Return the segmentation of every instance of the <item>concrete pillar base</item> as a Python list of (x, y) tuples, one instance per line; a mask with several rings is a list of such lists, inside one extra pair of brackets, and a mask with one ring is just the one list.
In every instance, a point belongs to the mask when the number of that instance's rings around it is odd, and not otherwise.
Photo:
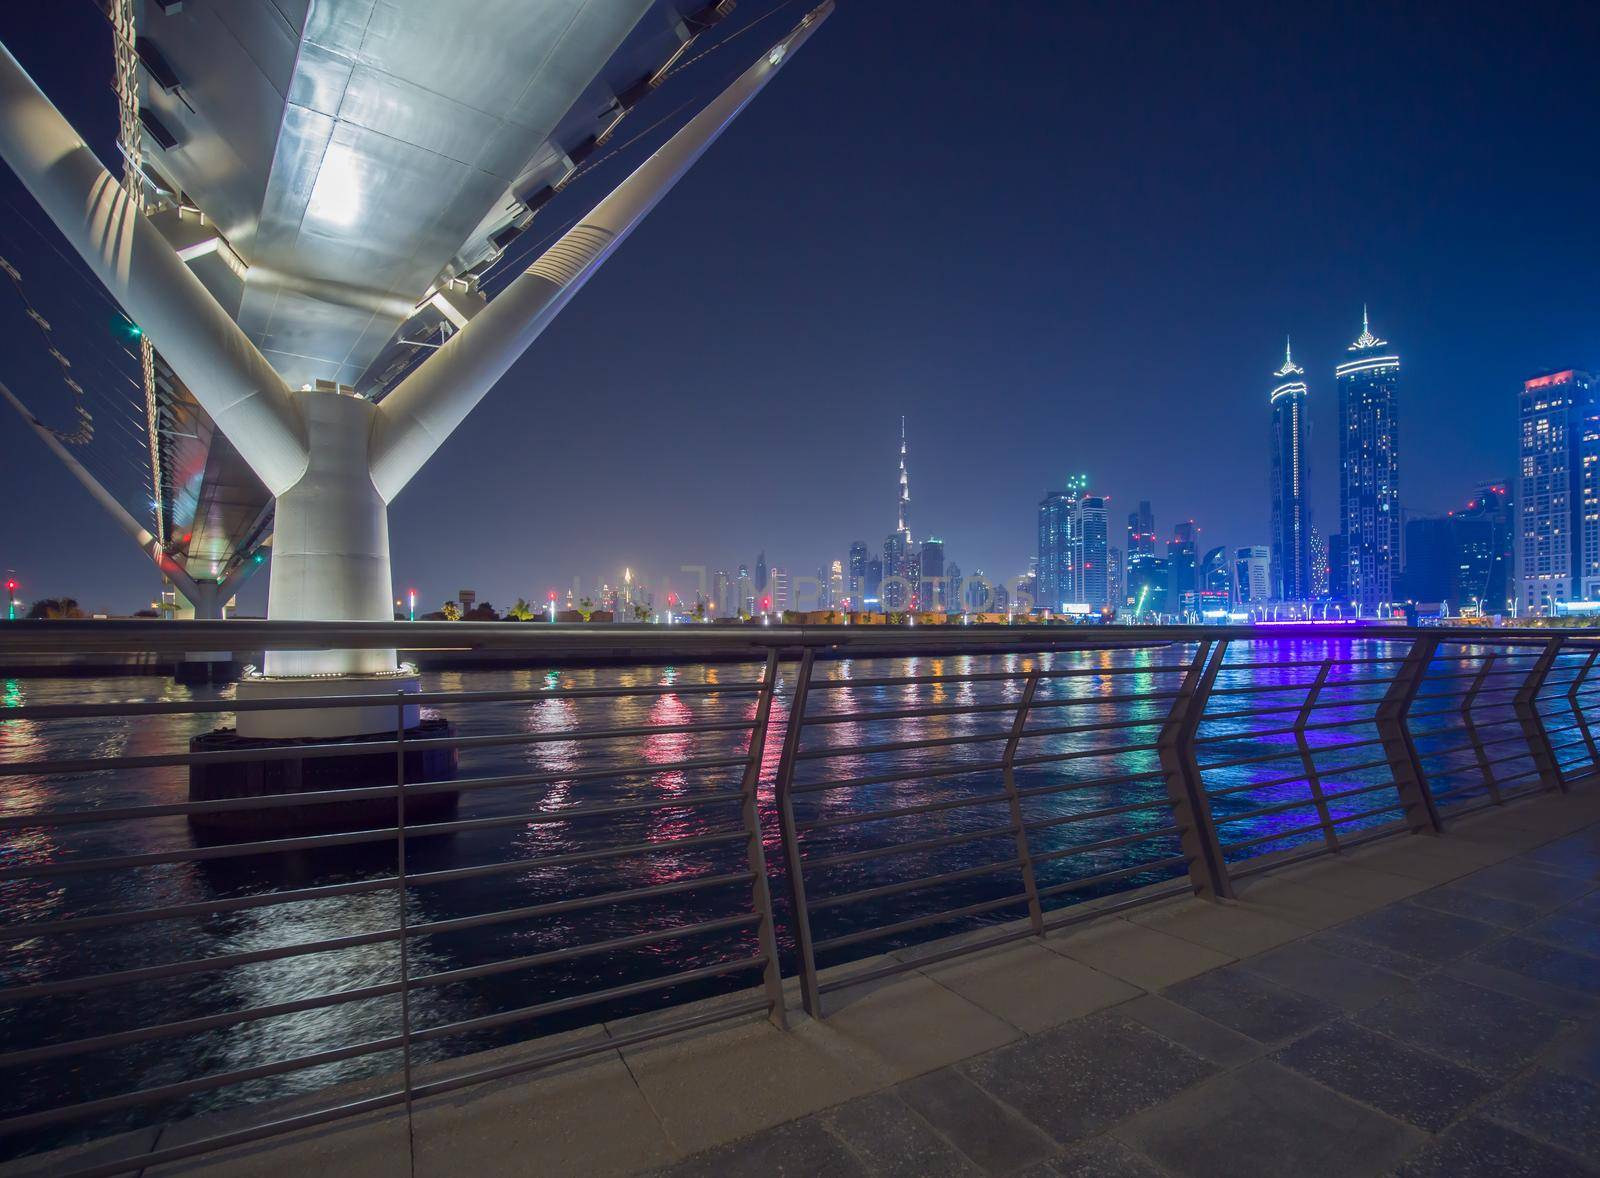
[[(191, 803), (299, 793), (336, 793), (340, 790), (395, 784), (398, 762), (393, 749), (371, 753), (339, 756), (293, 756), (279, 759), (247, 760), (191, 765), (188, 796)], [(223, 841), (326, 831), (370, 829), (395, 825), (398, 810), (393, 797), (268, 806), (189, 815), (192, 828), (207, 839)], [(453, 780), (457, 770), (456, 749), (409, 749), (405, 754), (405, 780), (412, 783), (430, 783)], [(220, 729), (191, 738), (190, 752), (239, 751), (296, 744), (317, 745), (325, 742), (318, 737), (297, 740), (244, 738), (232, 729)], [(451, 790), (406, 795), (405, 820), (407, 826), (447, 820), (456, 812), (458, 792)], [(453, 726), (444, 718), (423, 719), (405, 733), (408, 739), (435, 739), (454, 735)], [(346, 740), (380, 742), (393, 734), (375, 733)]]

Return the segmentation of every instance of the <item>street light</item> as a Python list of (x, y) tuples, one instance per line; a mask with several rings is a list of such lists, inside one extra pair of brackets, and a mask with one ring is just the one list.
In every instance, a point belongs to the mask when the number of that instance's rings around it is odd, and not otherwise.
[(15, 620), (17, 603), (16, 594), (18, 583), (15, 579), (8, 579), (6, 585), (8, 604), (7, 620)]

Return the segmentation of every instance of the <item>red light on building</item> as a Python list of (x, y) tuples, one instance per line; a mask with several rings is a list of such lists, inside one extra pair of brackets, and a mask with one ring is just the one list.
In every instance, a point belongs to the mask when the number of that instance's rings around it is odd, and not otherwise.
[(1575, 370), (1565, 370), (1565, 371), (1535, 378), (1525, 381), (1525, 390), (1531, 390), (1557, 384), (1569, 383), (1575, 376)]

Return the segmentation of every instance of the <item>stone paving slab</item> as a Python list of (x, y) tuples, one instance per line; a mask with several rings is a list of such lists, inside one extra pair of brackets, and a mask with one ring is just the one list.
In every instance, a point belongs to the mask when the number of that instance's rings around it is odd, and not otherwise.
[(931, 968), (926, 972), (934, 981), (1029, 1035), (1138, 996), (1142, 992), (1138, 987), (1053, 952), (1034, 942)]
[(1122, 919), (1112, 919), (1101, 924), (1047, 937), (1045, 947), (1144, 989), (1155, 990), (1236, 960), (1232, 955)]
[(1265, 1060), (1220, 1077), (1119, 1127), (1114, 1136), (1140, 1150), (1172, 1174), (1195, 1178), (1332, 1178), (1384, 1173), (1427, 1139), (1422, 1132), (1339, 1095), (1321, 1085)]

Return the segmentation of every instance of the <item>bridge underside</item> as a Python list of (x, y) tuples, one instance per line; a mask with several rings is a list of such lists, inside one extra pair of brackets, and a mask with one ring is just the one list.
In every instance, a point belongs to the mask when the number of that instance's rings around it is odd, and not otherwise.
[[(144, 4), (139, 14), (138, 102), (146, 117), (141, 145), (152, 217), (180, 255), (292, 389), (329, 381), (377, 400), (483, 307), (477, 281), (524, 249), (537, 212), (597, 153), (613, 148), (625, 119), (661, 76), (732, 11), (732, 3), (677, 0), (480, 0), (468, 20), (441, 21), (429, 0), (281, 0), (171, 6)], [(167, 552), (197, 580), (235, 582), (273, 536), (274, 497), (157, 350), (155, 388), (161, 539)]]

